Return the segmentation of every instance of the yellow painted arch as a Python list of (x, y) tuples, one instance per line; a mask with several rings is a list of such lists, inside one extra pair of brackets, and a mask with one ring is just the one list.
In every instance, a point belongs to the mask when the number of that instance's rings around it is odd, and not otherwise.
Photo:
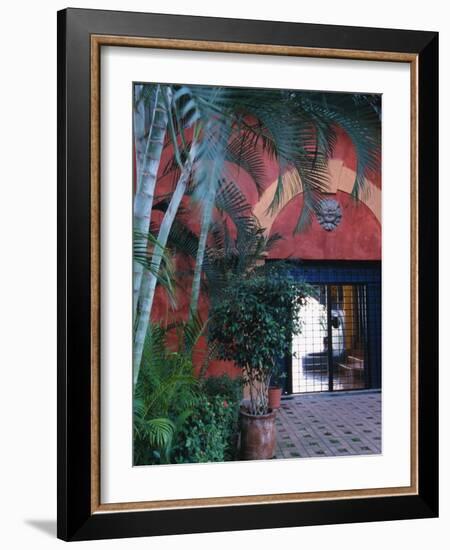
[[(283, 174), (284, 185), (283, 192), (278, 208), (274, 212), (269, 212), (268, 209), (273, 199), (277, 185), (277, 180), (271, 183), (265, 190), (258, 201), (253, 208), (253, 213), (267, 232), (270, 232), (271, 227), (282, 208), (295, 197), (299, 195), (302, 191), (296, 191), (302, 187), (298, 185), (300, 179), (297, 171), (294, 169)], [(356, 175), (355, 171), (345, 166), (343, 161), (339, 159), (331, 159), (328, 164), (329, 176), (329, 193), (334, 194), (339, 190), (351, 194)], [(358, 199), (363, 203), (373, 212), (379, 223), (381, 223), (381, 189), (374, 185), (372, 181), (366, 179), (366, 193)], [(295, 188), (295, 193), (291, 190)]]

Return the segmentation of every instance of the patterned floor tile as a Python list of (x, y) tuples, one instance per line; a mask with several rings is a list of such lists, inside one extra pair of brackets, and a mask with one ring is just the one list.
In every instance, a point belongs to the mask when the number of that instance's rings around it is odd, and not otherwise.
[(277, 436), (276, 458), (287, 458), (377, 454), (381, 453), (381, 391), (368, 392), (340, 393), (330, 394), (326, 393), (319, 395), (301, 395), (291, 396), (283, 399), (281, 407), (278, 412), (276, 424)]

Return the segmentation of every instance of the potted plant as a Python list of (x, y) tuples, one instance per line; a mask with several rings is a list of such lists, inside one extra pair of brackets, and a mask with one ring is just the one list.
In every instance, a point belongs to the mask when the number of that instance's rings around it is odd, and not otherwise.
[(262, 267), (239, 277), (233, 277), (221, 294), (220, 299), (212, 303), (208, 328), (208, 338), (220, 359), (233, 360), (242, 370), (243, 383), (248, 387), (250, 399), (247, 407), (241, 407), (240, 415), (241, 431), (241, 458), (246, 459), (267, 459), (273, 457), (276, 442), (275, 431), (275, 412), (270, 408), (268, 398), (268, 385), (277, 360), (290, 351), (292, 333), (299, 332), (299, 309), (305, 298), (305, 285), (296, 283), (285, 270)]
[(268, 393), (269, 408), (273, 410), (279, 409), (281, 405), (281, 398), (283, 386), (287, 375), (282, 368), (280, 363), (277, 363), (271, 375), (269, 388)]

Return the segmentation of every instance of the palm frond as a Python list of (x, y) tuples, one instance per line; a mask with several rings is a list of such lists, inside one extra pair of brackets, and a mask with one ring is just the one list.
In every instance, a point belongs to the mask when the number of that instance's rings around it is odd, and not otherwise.
[(191, 353), (193, 349), (205, 331), (207, 326), (207, 322), (204, 322), (199, 312), (194, 313), (196, 314), (191, 315), (188, 321), (184, 323), (183, 330), (183, 335), (186, 352)]
[(174, 221), (169, 235), (168, 246), (175, 253), (181, 253), (191, 257), (195, 257), (198, 246), (198, 237), (182, 220), (180, 217)]
[[(133, 234), (133, 260), (144, 267), (148, 271), (157, 278), (157, 283), (161, 285), (166, 291), (173, 306), (175, 305), (174, 280), (175, 279), (172, 259), (169, 254), (167, 248), (162, 246), (151, 232), (147, 235), (136, 231)], [(162, 254), (162, 260), (161, 265), (158, 270), (154, 263), (153, 256), (155, 249), (159, 250)]]
[(262, 151), (255, 147), (251, 140), (247, 139), (247, 133), (243, 131), (231, 140), (226, 149), (225, 160), (232, 163), (237, 166), (238, 172), (242, 169), (246, 171), (250, 176), (254, 183), (259, 195), (261, 195), (264, 189), (264, 180), (266, 171)]
[(307, 96), (299, 96), (297, 100), (303, 109), (310, 112), (314, 112), (315, 116), (320, 118), (341, 128), (345, 131), (351, 140), (355, 149), (357, 164), (355, 179), (353, 187), (353, 193), (356, 198), (368, 190), (364, 181), (370, 172), (375, 172), (379, 166), (381, 150), (381, 131), (379, 115), (379, 110), (373, 106), (378, 104), (374, 98), (370, 99), (359, 96), (355, 103), (354, 94), (332, 94), (328, 98), (323, 94), (319, 97), (315, 95)]
[(175, 425), (169, 418), (153, 418), (146, 421), (145, 425), (148, 441), (151, 447), (155, 447), (158, 449), (164, 449), (170, 445), (175, 431)]
[(141, 83), (136, 83), (135, 86), (134, 102), (135, 106), (140, 102), (143, 102), (146, 107), (151, 111), (156, 99), (156, 95), (157, 85), (155, 84)]

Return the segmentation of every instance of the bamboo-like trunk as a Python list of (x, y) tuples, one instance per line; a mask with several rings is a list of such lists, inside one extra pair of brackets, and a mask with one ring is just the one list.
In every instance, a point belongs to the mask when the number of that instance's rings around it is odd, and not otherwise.
[(157, 239), (159, 246), (154, 248), (152, 259), (153, 273), (150, 273), (147, 269), (143, 274), (139, 298), (140, 308), (136, 323), (133, 351), (133, 377), (135, 385), (138, 378), (143, 349), (157, 282), (156, 274), (159, 270), (163, 255), (172, 226), (180, 204), (185, 192), (195, 158), (197, 149), (197, 143), (193, 142), (188, 158), (184, 165), (179, 179), (161, 224)]
[(204, 258), (206, 247), (207, 238), (211, 222), (214, 205), (217, 191), (219, 187), (219, 181), (222, 171), (225, 158), (225, 149), (227, 145), (231, 130), (231, 127), (222, 128), (219, 138), (219, 145), (210, 174), (209, 180), (209, 184), (203, 209), (201, 228), (196, 257), (196, 261), (192, 286), (189, 318), (191, 319), (197, 312)]
[(200, 291), (202, 271), (207, 239), (216, 195), (216, 185), (210, 184), (203, 209), (200, 234), (199, 238), (194, 272), (192, 286), (189, 317), (191, 319), (197, 311)]
[[(146, 148), (147, 139), (146, 138), (146, 133), (148, 130), (148, 115), (146, 118), (147, 110), (144, 101), (141, 97), (144, 87), (142, 84), (135, 84), (135, 102), (133, 116), (133, 121), (134, 125), (133, 129), (135, 156), (136, 184), (136, 194), (138, 191), (138, 187), (140, 183), (144, 156)], [(154, 105), (153, 105), (151, 110), (153, 111)]]
[[(145, 150), (141, 166), (137, 171), (139, 178), (137, 182), (137, 188), (134, 203), (134, 231), (140, 234), (147, 234), (150, 227), (150, 218), (153, 204), (153, 200), (159, 166), (166, 132), (168, 123), (168, 115), (163, 96), (163, 91), (160, 85), (157, 86), (155, 104), (152, 115), (152, 120)], [(139, 262), (133, 261), (133, 319), (135, 322), (137, 309), (137, 304), (140, 293), (141, 284), (144, 268)]]

